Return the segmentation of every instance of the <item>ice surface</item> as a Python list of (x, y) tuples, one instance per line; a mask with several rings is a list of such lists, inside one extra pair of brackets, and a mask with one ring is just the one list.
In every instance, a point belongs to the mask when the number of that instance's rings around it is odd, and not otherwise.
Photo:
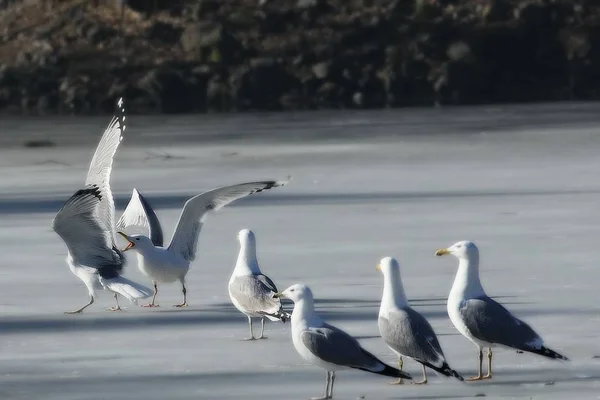
[[(135, 185), (155, 207), (169, 239), (185, 198), (203, 190), (244, 180), (293, 178), (291, 185), (243, 200), (209, 217), (200, 238), (199, 253), (188, 276), (189, 310), (172, 309), (181, 299), (178, 284), (161, 285), (156, 309), (141, 309), (129, 304), (123, 313), (106, 313), (113, 300), (106, 292), (82, 315), (65, 315), (61, 312), (83, 305), (87, 299), (85, 287), (66, 267), (66, 247), (49, 226), (56, 210), (84, 181), (89, 160), (108, 118), (40, 120), (12, 119), (0, 121), (0, 331), (0, 398), (8, 400), (173, 399), (303, 399), (323, 393), (325, 372), (303, 363), (293, 348), (288, 324), (268, 323), (266, 341), (245, 342), (247, 320), (228, 302), (227, 283), (237, 255), (236, 232), (247, 227), (256, 231), (260, 266), (281, 289), (300, 281), (312, 286), (321, 316), (359, 338), (365, 347), (392, 365), (396, 359), (378, 336), (377, 315), (383, 280), (374, 267), (384, 255), (398, 257), (407, 293), (413, 305), (431, 321), (452, 367), (467, 376), (476, 373), (476, 348), (453, 329), (444, 307), (456, 267), (454, 259), (433, 257), (435, 249), (467, 238), (478, 242), (482, 255), (482, 280), (486, 290), (536, 329), (550, 347), (573, 359), (569, 364), (499, 349), (495, 353), (495, 376), (491, 382), (463, 383), (430, 374), (429, 386), (389, 386), (390, 379), (361, 372), (340, 372), (336, 382), (335, 399), (456, 399), (469, 398), (600, 399), (600, 304), (599, 300), (600, 164), (599, 105), (557, 105), (366, 113), (305, 113), (272, 115), (193, 117), (133, 117), (116, 160), (112, 183), (120, 215)], [(51, 137), (58, 145), (51, 148), (22, 148), (23, 141)], [(125, 275), (147, 284), (131, 257)], [(419, 378), (420, 366), (408, 360), (404, 368)]]

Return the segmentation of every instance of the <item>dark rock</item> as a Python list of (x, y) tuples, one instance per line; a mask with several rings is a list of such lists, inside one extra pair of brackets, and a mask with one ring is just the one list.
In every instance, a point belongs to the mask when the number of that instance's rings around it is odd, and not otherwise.
[(138, 81), (138, 87), (148, 92), (157, 104), (159, 109), (165, 113), (179, 113), (192, 111), (193, 105), (191, 91), (194, 89), (181, 70), (174, 68), (166, 67), (162, 67), (151, 70)]
[(356, 92), (353, 98), (355, 105), (367, 108), (375, 108), (384, 107), (386, 100), (386, 93), (383, 81), (377, 76), (376, 72), (370, 64), (362, 71), (362, 77), (359, 82), (360, 90), (360, 101), (356, 101)]
[(181, 44), (188, 57), (205, 62), (223, 63), (227, 64), (240, 62), (243, 58), (243, 47), (240, 42), (219, 23), (215, 22), (201, 22), (188, 25), (181, 36)]
[(509, 19), (513, 16), (513, 6), (509, 0), (488, 0), (484, 10), (484, 16), (487, 22), (494, 22), (505, 21)]
[(160, 41), (166, 43), (173, 44), (178, 43), (182, 35), (183, 29), (175, 26), (169, 23), (164, 22), (160, 21), (155, 21), (148, 30), (147, 34), (147, 38), (151, 40), (155, 40)]
[(319, 79), (326, 79), (329, 73), (330, 63), (328, 62), (321, 62), (312, 66), (312, 71), (315, 77)]
[(284, 65), (272, 59), (253, 59), (250, 64), (239, 69), (230, 79), (230, 85), (233, 99), (237, 109), (244, 110), (250, 109), (267, 110), (277, 110), (282, 108), (280, 100), (284, 94), (299, 87), (299, 80), (289, 73)]
[(226, 81), (219, 75), (212, 76), (207, 84), (206, 91), (206, 106), (209, 111), (226, 111), (231, 109), (232, 105), (232, 100), (230, 90)]
[(101, 43), (111, 39), (119, 35), (119, 31), (111, 27), (104, 26), (100, 25), (92, 25), (87, 31), (86, 36), (90, 43), (95, 44)]

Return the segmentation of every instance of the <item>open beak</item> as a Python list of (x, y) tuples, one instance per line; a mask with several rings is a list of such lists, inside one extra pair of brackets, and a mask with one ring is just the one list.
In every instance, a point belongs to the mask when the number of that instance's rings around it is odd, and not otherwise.
[(128, 243), (126, 247), (122, 250), (124, 252), (134, 247), (135, 245), (129, 238), (125, 233), (121, 232), (116, 232), (120, 235), (126, 240), (128, 241)]
[(274, 298), (285, 298), (285, 295), (282, 293), (280, 292), (278, 292), (274, 294), (273, 297)]
[(379, 264), (376, 265), (376, 270), (381, 271), (381, 265)]
[(437, 256), (441, 256), (450, 254), (450, 251), (446, 248), (441, 248), (443, 249), (438, 249), (435, 254)]

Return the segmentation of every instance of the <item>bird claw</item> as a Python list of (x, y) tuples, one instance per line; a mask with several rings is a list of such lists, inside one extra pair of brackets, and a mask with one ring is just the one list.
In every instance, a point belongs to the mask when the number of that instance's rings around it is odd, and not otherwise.
[(121, 311), (123, 310), (119, 307), (110, 307), (112, 308), (108, 308), (107, 311)]
[(255, 339), (260, 340), (268, 339), (268, 337), (263, 335), (264, 336), (261, 336)]
[(389, 382), (390, 385), (403, 385), (404, 383), (403, 379), (399, 379), (394, 381)]
[(411, 384), (416, 385), (423, 385), (428, 383), (427, 379), (424, 379), (424, 380), (417, 382), (411, 381)]
[(146, 308), (150, 308), (161, 307), (157, 304), (149, 303), (151, 304), (146, 304), (141, 306), (141, 307)]
[(179, 304), (172, 306), (175, 307), (181, 308), (184, 307), (188, 307), (188, 306), (187, 302)]
[(467, 378), (466, 381), (479, 381), (484, 379), (484, 377), (482, 376), (472, 376), (474, 377)]
[(72, 314), (81, 314), (82, 312), (82, 310), (76, 310), (74, 311), (67, 311), (63, 313), (68, 315)]
[(252, 336), (252, 337), (245, 338), (242, 340), (246, 341), (250, 341), (257, 340), (256, 338)]

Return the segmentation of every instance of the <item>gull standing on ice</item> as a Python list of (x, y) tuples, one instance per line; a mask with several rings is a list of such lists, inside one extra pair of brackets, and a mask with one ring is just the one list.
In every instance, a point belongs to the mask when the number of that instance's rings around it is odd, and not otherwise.
[[(449, 367), (433, 328), (423, 316), (410, 307), (404, 291), (398, 262), (394, 258), (386, 257), (381, 260), (376, 268), (382, 272), (384, 280), (383, 294), (379, 312), (378, 324), (381, 336), (388, 345), (399, 357), (398, 367), (402, 371), (403, 361), (403, 356), (410, 358), (422, 364), (423, 380), (414, 384), (427, 384), (426, 366), (446, 376), (452, 376), (462, 381), (462, 376)], [(402, 379), (393, 383), (402, 384)]]
[(73, 273), (85, 283), (89, 293), (89, 302), (81, 308), (66, 313), (80, 313), (94, 302), (95, 290), (107, 289), (115, 294), (116, 306), (108, 310), (119, 311), (118, 293), (135, 303), (139, 300), (150, 296), (151, 290), (119, 275), (126, 261), (115, 245), (114, 203), (110, 185), (110, 178), (114, 155), (122, 139), (122, 134), (125, 129), (125, 119), (122, 98), (118, 103), (117, 111), (103, 135), (91, 162), (84, 189), (77, 191), (58, 212), (52, 223), (53, 230), (63, 239), (68, 249), (67, 263)]
[(179, 307), (187, 307), (187, 291), (185, 285), (185, 277), (189, 269), (189, 265), (195, 258), (199, 235), (205, 219), (210, 211), (216, 211), (238, 199), (269, 189), (286, 185), (289, 181), (261, 181), (237, 184), (213, 189), (195, 196), (186, 201), (182, 211), (175, 231), (168, 247), (164, 248), (145, 235), (129, 235), (123, 232), (127, 230), (132, 221), (137, 221), (136, 227), (145, 226), (154, 238), (162, 235), (160, 225), (148, 219), (148, 210), (152, 210), (147, 202), (144, 206), (133, 197), (118, 225), (120, 230), (119, 234), (129, 242), (123, 251), (133, 250), (138, 254), (138, 267), (142, 273), (152, 280), (154, 291), (152, 301), (144, 307), (154, 307), (158, 306), (155, 302), (158, 291), (158, 282), (165, 283), (178, 281), (182, 284), (183, 302), (174, 306)]
[[(459, 260), (458, 270), (448, 298), (447, 309), (450, 318), (456, 329), (478, 347), (478, 375), (467, 380), (475, 380), (490, 379), (492, 375), (492, 348), (499, 346), (515, 349), (519, 352), (526, 351), (553, 359), (568, 360), (566, 357), (544, 346), (543, 340), (529, 325), (515, 317), (501, 305), (486, 295), (479, 278), (479, 251), (476, 245), (469, 241), (460, 241), (448, 248), (436, 250), (436, 256), (453, 255)], [(484, 346), (488, 348), (487, 356), (488, 360), (488, 372), (484, 377), (482, 373), (483, 351)]]
[(295, 303), (291, 318), (292, 339), (295, 349), (307, 362), (327, 370), (325, 395), (311, 400), (324, 400), (333, 398), (333, 387), (335, 380), (335, 374), (336, 370), (355, 369), (391, 377), (411, 379), (410, 375), (387, 365), (361, 347), (357, 340), (345, 332), (323, 321), (315, 312), (312, 292), (308, 286), (301, 284), (294, 284), (281, 293), (276, 293), (274, 297), (286, 297)]
[[(273, 281), (268, 277), (261, 273), (256, 256), (256, 243), (254, 233), (248, 229), (242, 229), (237, 236), (240, 243), (240, 250), (234, 270), (229, 281), (228, 289), (231, 301), (238, 310), (247, 316), (249, 324), (250, 336), (247, 340), (266, 339), (264, 335), (265, 318), (274, 321), (286, 322), (291, 316), (283, 310), (280, 299), (272, 297), (278, 291)], [(261, 318), (261, 335), (256, 339), (253, 334), (252, 323), (252, 317)]]

